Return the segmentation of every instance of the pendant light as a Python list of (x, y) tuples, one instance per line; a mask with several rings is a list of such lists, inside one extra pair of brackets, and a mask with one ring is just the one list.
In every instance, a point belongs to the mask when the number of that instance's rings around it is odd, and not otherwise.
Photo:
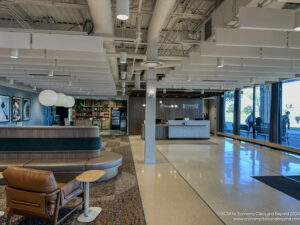
[(61, 93), (57, 93), (57, 98), (58, 96), (56, 104), (55, 105), (55, 106), (60, 107), (64, 107), (67, 103), (67, 99), (65, 94)]
[(127, 62), (127, 53), (125, 52), (120, 52), (120, 63), (122, 64), (126, 64)]
[(11, 48), (10, 54), (10, 58), (17, 59), (19, 56), (19, 52), (17, 48), (13, 48), (12, 50)]
[(47, 106), (52, 106), (56, 104), (58, 97), (56, 92), (51, 90), (46, 90), (42, 91), (39, 95), (39, 101), (42, 105)]
[(294, 30), (296, 31), (300, 31), (300, 11), (297, 11), (295, 14), (295, 26)]
[(75, 103), (75, 101), (74, 97), (70, 96), (66, 96), (66, 105), (65, 103), (64, 107), (69, 108), (73, 107)]
[(224, 66), (224, 58), (222, 57), (218, 57), (217, 60), (217, 67), (219, 68), (223, 68)]
[(116, 14), (117, 19), (122, 20), (127, 20), (129, 18), (130, 10), (129, 12), (130, 5), (130, 1), (128, 0), (117, 0), (116, 3), (116, 12), (117, 16)]

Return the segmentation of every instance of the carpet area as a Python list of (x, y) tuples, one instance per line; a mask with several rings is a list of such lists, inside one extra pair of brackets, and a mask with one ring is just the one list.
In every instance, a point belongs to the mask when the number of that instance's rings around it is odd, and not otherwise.
[[(128, 137), (126, 136), (122, 136), (118, 137), (103, 137), (103, 146), (102, 150), (115, 152), (121, 154), (123, 157), (123, 163), (119, 170), (119, 175), (111, 180), (98, 183), (91, 183), (90, 188), (90, 206), (102, 207), (102, 212), (96, 219), (96, 220), (90, 223), (81, 223), (77, 221), (77, 217), (84, 211), (78, 210), (67, 219), (63, 224), (68, 225), (86, 224), (103, 225), (146, 225), (144, 213), (137, 180), (135, 168), (132, 154)], [(44, 220), (18, 216), (14, 215), (11, 221), (11, 225), (50, 225), (50, 223)], [(5, 216), (0, 219), (0, 224), (5, 224), (7, 212), (6, 209), (6, 201), (4, 185), (0, 185), (0, 210), (5, 211)], [(66, 182), (76, 175), (68, 174), (63, 174), (55, 175), (58, 182)], [(67, 208), (60, 211), (60, 216), (68, 212), (68, 208)], [(71, 205), (76, 203), (72, 202)]]
[(254, 178), (271, 187), (288, 195), (300, 201), (300, 176), (286, 176), (288, 177), (282, 176), (255, 176), (252, 178)]

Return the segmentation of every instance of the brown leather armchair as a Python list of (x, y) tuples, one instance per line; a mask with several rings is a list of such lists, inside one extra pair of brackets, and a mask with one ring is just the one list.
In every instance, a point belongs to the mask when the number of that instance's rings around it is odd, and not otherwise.
[[(60, 224), (72, 213), (84, 203), (83, 186), (80, 182), (73, 180), (67, 183), (57, 183), (52, 172), (50, 171), (37, 170), (24, 168), (13, 167), (9, 167), (2, 173), (7, 183), (6, 190), (7, 202), (7, 206), (9, 209), (7, 221), (7, 225), (9, 225), (12, 214), (42, 218), (53, 222), (54, 225)], [(58, 215), (59, 209), (78, 196), (82, 197), (82, 201), (78, 204), (66, 215), (58, 221)]]

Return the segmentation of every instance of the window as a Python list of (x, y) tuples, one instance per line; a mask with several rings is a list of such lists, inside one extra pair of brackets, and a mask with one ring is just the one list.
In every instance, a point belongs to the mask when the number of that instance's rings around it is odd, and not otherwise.
[(268, 84), (267, 85), (257, 86), (255, 88), (255, 138), (260, 140), (269, 141), (270, 125), (270, 117), (271, 97), (271, 86), (272, 85)]
[(226, 133), (233, 133), (234, 114), (234, 91), (228, 91), (230, 92), (225, 92), (224, 96), (225, 106), (225, 114), (224, 131)]
[(240, 108), (240, 136), (243, 136), (251, 138), (253, 137), (254, 125), (255, 120), (253, 112), (253, 88), (245, 88), (240, 91), (240, 103), (241, 101)]
[(292, 80), (286, 81), (282, 83), (282, 115), (281, 119), (282, 135), (281, 140), (282, 144), (288, 146), (300, 149), (300, 102), (299, 98), (300, 94), (300, 79), (296, 79)]

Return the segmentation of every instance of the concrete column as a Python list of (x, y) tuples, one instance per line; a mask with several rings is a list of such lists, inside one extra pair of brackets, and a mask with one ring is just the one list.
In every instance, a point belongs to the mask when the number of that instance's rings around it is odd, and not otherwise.
[(148, 164), (155, 164), (155, 133), (156, 111), (156, 74), (154, 69), (150, 69), (148, 70), (147, 71), (147, 81), (146, 96), (146, 100), (145, 121), (145, 163)]

